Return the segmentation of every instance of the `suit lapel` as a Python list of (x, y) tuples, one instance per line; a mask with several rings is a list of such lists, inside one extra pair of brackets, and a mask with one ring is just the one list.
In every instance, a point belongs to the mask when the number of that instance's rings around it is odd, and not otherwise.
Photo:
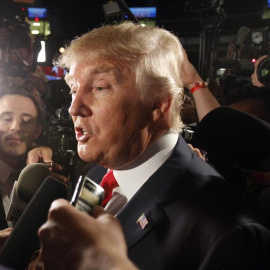
[[(156, 204), (153, 196), (149, 187), (144, 187), (144, 192), (138, 192), (117, 216), (121, 222), (127, 242), (128, 248), (130, 248), (134, 245), (143, 237), (153, 229), (164, 217), (164, 215)], [(144, 228), (140, 223), (139, 218), (144, 219), (145, 216), (145, 222), (147, 223)], [(143, 222), (143, 220), (140, 221)]]
[[(149, 179), (140, 189), (122, 210), (117, 216), (121, 222), (129, 249), (131, 248), (158, 225), (163, 220), (167, 218), (162, 208), (162, 204), (170, 203), (174, 198), (179, 189), (177, 187), (180, 183), (183, 174), (188, 163), (191, 159), (191, 152), (188, 146), (184, 143), (181, 137), (171, 156)], [(137, 220), (144, 214), (148, 223), (143, 230)], [(181, 152), (178, 151), (181, 143)]]

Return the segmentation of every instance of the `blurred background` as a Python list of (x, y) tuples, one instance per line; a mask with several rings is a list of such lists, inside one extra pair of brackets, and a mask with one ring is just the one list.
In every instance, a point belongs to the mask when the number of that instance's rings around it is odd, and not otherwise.
[[(39, 102), (43, 111), (44, 119), (44, 131), (39, 143), (52, 147), (56, 161), (70, 169), (76, 161), (76, 142), (72, 122), (68, 113), (68, 108), (70, 101), (69, 90), (63, 79), (64, 71), (52, 66), (52, 60), (54, 56), (62, 53), (65, 47), (73, 38), (105, 23), (113, 23), (126, 20), (162, 27), (176, 34), (187, 52), (191, 61), (205, 81), (209, 82), (210, 89), (216, 98), (222, 103), (224, 97), (231, 89), (244, 85), (249, 82), (254, 66), (254, 62), (262, 55), (269, 53), (270, 0), (167, 0), (117, 0), (113, 1), (93, 0), (78, 0), (74, 1), (54, 0), (1, 0), (0, 17), (0, 84), (18, 84), (23, 86), (33, 93)], [(181, 115), (185, 124), (190, 125), (197, 122), (195, 106), (191, 96), (187, 93), (184, 106)]]
[[(126, 19), (133, 20), (127, 13), (131, 12), (139, 21), (150, 24), (154, 24), (169, 30), (178, 36), (188, 53), (191, 61), (205, 78), (219, 76), (221, 71), (217, 69), (236, 63), (227, 63), (217, 61), (212, 68), (215, 59), (224, 57), (232, 59), (252, 60), (268, 50), (268, 29), (270, 17), (270, 0), (240, 0), (236, 1), (220, 0), (131, 0), (122, 1), (82, 0), (71, 1), (57, 0), (2, 0), (0, 12), (1, 18), (11, 20), (16, 14), (22, 21), (26, 18), (30, 25), (31, 32), (38, 40), (42, 41), (42, 51), (39, 55), (38, 63), (42, 67), (49, 79), (54, 79), (55, 75), (61, 76), (62, 74), (55, 74), (56, 70), (51, 71), (50, 67), (53, 56), (66, 44), (73, 38), (105, 23)], [(248, 70), (248, 63), (240, 63), (246, 65)]]

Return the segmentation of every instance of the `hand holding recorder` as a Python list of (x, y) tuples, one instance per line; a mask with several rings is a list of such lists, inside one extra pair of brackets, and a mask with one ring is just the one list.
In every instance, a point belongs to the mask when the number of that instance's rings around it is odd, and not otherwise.
[(42, 269), (71, 269), (75, 270), (80, 269), (121, 269), (137, 269), (127, 257), (127, 248), (120, 222), (113, 216), (105, 212), (101, 206), (94, 206), (91, 212), (91, 216), (77, 210), (66, 201), (61, 199), (53, 202), (50, 209), (47, 222), (39, 229), (39, 237), (41, 241), (41, 248), (40, 255), (37, 261), (32, 264), (31, 269), (38, 267)]

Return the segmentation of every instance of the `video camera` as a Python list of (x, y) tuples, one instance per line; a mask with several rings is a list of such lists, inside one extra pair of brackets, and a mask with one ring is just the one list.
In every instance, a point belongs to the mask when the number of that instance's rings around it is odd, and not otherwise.
[(63, 78), (59, 80), (54, 80), (47, 82), (46, 96), (45, 101), (48, 114), (49, 118), (47, 122), (46, 132), (45, 136), (49, 145), (48, 146), (52, 148), (55, 161), (60, 164), (64, 167), (64, 171), (68, 172), (70, 165), (71, 160), (77, 157), (77, 141), (76, 141), (73, 123), (70, 115), (68, 111), (69, 104), (71, 103), (71, 97), (69, 94), (70, 89), (65, 82)]
[[(260, 57), (264, 55), (270, 55), (270, 51), (269, 28), (265, 27), (260, 28), (252, 29), (243, 26), (239, 28), (239, 29), (232, 42), (234, 50), (233, 55), (229, 57), (219, 58), (215, 59), (212, 64), (215, 68), (230, 68), (230, 74), (233, 74), (239, 77), (246, 78), (250, 79), (251, 74), (254, 72), (254, 62)], [(270, 59), (267, 58), (258, 65), (257, 70), (257, 74), (258, 78), (264, 85), (269, 86), (270, 84), (270, 79), (268, 74), (270, 71)]]
[(267, 54), (269, 54), (270, 45), (269, 40), (269, 28), (267, 27), (263, 27), (265, 28), (261, 28), (251, 29), (247, 28), (248, 33), (245, 40), (244, 41), (242, 46), (240, 49), (240, 59), (244, 60), (244, 59), (248, 60), (257, 59), (261, 56)]
[(268, 87), (270, 86), (270, 57), (267, 57), (262, 60), (257, 67), (257, 71), (256, 74), (259, 81), (264, 85)]
[[(254, 62), (260, 57), (264, 55), (269, 55), (270, 53), (269, 30), (268, 26), (263, 28), (249, 29), (249, 32), (243, 45), (241, 49), (241, 53), (238, 62), (238, 66), (235, 71), (239, 74), (246, 74), (250, 76), (254, 70)], [(267, 58), (258, 65), (257, 70), (257, 76), (260, 82), (268, 87), (270, 84), (270, 79), (269, 75), (270, 69), (270, 59)]]

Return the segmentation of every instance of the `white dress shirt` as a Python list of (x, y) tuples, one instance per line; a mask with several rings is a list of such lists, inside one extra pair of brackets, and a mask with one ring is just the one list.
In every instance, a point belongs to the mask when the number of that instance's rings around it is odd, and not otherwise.
[(150, 176), (154, 174), (169, 157), (171, 155), (174, 148), (177, 142), (179, 134), (174, 132), (170, 131), (155, 142), (149, 145), (149, 146), (143, 154), (133, 162), (124, 168), (120, 170), (114, 170), (114, 176), (118, 183), (120, 187), (116, 187), (113, 191), (111, 200), (108, 203), (105, 208), (106, 211), (112, 214), (116, 215), (150, 177)]

